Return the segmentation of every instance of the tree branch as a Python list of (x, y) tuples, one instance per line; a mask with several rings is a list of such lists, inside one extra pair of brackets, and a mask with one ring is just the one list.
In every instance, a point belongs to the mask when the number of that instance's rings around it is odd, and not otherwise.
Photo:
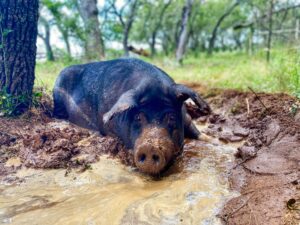
[[(268, 13), (266, 13), (261, 16), (257, 18), (255, 18), (251, 21), (245, 22), (243, 22), (234, 26), (233, 29), (235, 30), (240, 29), (247, 28), (251, 26), (255, 23), (268, 17)], [(298, 5), (295, 5), (279, 9), (275, 11), (273, 11), (273, 15), (276, 14), (293, 9), (300, 7), (300, 4), (296, 4)]]

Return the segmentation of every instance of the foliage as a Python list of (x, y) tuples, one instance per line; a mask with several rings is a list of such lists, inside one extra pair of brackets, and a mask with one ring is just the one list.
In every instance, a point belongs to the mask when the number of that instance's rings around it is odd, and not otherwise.
[[(34, 92), (32, 96), (24, 95), (13, 95), (8, 93), (4, 90), (0, 90), (0, 116), (5, 116), (10, 117), (18, 115), (22, 113), (22, 109), (25, 107), (26, 109), (26, 104), (31, 101), (32, 106), (35, 106), (39, 104), (40, 98), (41, 100), (43, 93), (38, 91)], [(30, 98), (30, 101), (28, 101), (28, 98)]]
[[(257, 0), (245, 1), (247, 0), (218, 0), (202, 1), (194, 1), (188, 28), (189, 33), (187, 44), (187, 53), (193, 53), (195, 56), (208, 50), (208, 44), (217, 21), (224, 13), (228, 7), (238, 1), (239, 5), (226, 18), (220, 25), (217, 35), (213, 51), (236, 50), (234, 49), (247, 50), (254, 48), (260, 49), (266, 45), (267, 35), (265, 34), (269, 21), (268, 17), (269, 7), (269, 1)], [(129, 37), (129, 45), (140, 45), (152, 51), (163, 53), (167, 55), (171, 53), (174, 55), (180, 29), (180, 23), (181, 15), (185, 0), (138, 0), (140, 6), (137, 11)], [(50, 21), (52, 25), (57, 26), (61, 33), (62, 37), (65, 41), (71, 37), (71, 41), (84, 47), (86, 39), (83, 22), (80, 17), (77, 0), (41, 0), (42, 8), (46, 8), (46, 12), (42, 11), (42, 13), (49, 13), (52, 15), (47, 17)], [(116, 42), (121, 43), (124, 36), (125, 23), (130, 13), (130, 0), (119, 1), (115, 0), (106, 0), (99, 8), (99, 16), (101, 32), (106, 43), (111, 49), (112, 43)], [(274, 1), (274, 10), (281, 10), (279, 13), (274, 13), (273, 17), (273, 29), (275, 30), (295, 28), (296, 20), (300, 18), (300, 11), (298, 7), (287, 10), (282, 10), (298, 4), (296, 1), (289, 0), (287, 1)], [(294, 41), (295, 33), (289, 31), (288, 33), (273, 33), (273, 42), (278, 43), (286, 43), (286, 37)], [(254, 21), (252, 26), (239, 27), (247, 23)], [(150, 45), (154, 38), (156, 38), (154, 48)], [(251, 40), (253, 42), (250, 47)]]
[(276, 56), (271, 64), (271, 68), (274, 79), (277, 79), (280, 84), (280, 88), (279, 91), (289, 90), (290, 93), (298, 97), (299, 99), (300, 95), (300, 59), (299, 52), (295, 49), (290, 49), (285, 50), (281, 49), (280, 51), (273, 51), (273, 55), (276, 54)]

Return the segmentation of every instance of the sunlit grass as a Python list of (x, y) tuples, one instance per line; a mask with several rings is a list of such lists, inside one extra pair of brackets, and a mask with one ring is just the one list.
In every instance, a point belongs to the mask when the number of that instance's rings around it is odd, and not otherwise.
[[(209, 87), (228, 88), (246, 90), (250, 87), (257, 91), (272, 92), (286, 92), (291, 94), (300, 93), (300, 57), (296, 51), (292, 51), (274, 50), (273, 55), (273, 60), (268, 64), (265, 59), (265, 54), (259, 53), (251, 57), (245, 53), (232, 52), (220, 53), (216, 53), (211, 58), (203, 54), (196, 58), (192, 56), (188, 56), (184, 61), (184, 65), (181, 66), (176, 63), (174, 58), (170, 57), (163, 57), (159, 56), (154, 59), (144, 59), (156, 65), (164, 70), (179, 83), (195, 82), (203, 84)], [(51, 62), (37, 63), (36, 72), (36, 86), (45, 86), (48, 90), (52, 90), (56, 78), (60, 71), (67, 66), (79, 62)]]
[(48, 90), (52, 90), (57, 76), (62, 69), (67, 66), (67, 64), (62, 62), (42, 62), (44, 63), (39, 62), (36, 64), (36, 68), (35, 73), (36, 73), (35, 82), (35, 86), (42, 86), (44, 87)]

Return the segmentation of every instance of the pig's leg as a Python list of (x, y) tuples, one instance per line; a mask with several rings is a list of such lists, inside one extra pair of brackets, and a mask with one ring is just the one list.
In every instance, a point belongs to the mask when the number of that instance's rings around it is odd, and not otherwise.
[(184, 121), (184, 135), (186, 138), (197, 139), (199, 138), (200, 133), (192, 121), (190, 116), (187, 113), (186, 115), (186, 119)]
[(184, 134), (185, 138), (198, 139), (200, 133), (196, 127), (193, 123), (190, 115), (188, 114), (185, 106), (182, 107), (182, 112), (184, 123)]
[(53, 96), (54, 102), (54, 111), (53, 113), (56, 118), (63, 119), (67, 119), (68, 117), (68, 115), (65, 104), (65, 91), (64, 91), (60, 89), (56, 89), (54, 92)]

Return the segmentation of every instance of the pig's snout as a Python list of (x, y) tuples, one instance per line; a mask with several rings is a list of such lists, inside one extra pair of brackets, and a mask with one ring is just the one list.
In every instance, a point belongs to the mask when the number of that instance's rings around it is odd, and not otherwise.
[(162, 147), (157, 148), (148, 143), (140, 146), (136, 149), (135, 155), (134, 157), (135, 163), (139, 170), (145, 173), (151, 174), (153, 175), (157, 174), (163, 170), (166, 167), (167, 161), (165, 154)]
[(179, 151), (179, 148), (177, 147), (169, 136), (167, 130), (163, 128), (155, 127), (151, 126), (143, 129), (143, 131), (139, 138), (136, 141), (134, 149), (134, 160), (135, 164), (141, 172), (152, 175), (157, 175), (163, 171), (170, 163), (174, 157)]

